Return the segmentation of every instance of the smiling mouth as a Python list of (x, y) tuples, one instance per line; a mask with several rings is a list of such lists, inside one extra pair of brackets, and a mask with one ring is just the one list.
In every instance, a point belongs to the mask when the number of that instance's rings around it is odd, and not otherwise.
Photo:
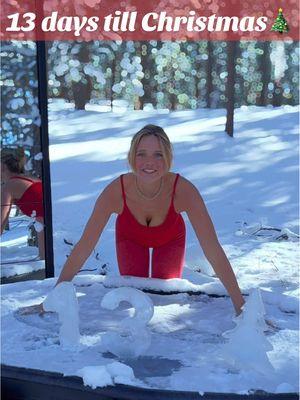
[(156, 172), (156, 170), (152, 169), (143, 169), (143, 173), (144, 172), (148, 174), (151, 174)]

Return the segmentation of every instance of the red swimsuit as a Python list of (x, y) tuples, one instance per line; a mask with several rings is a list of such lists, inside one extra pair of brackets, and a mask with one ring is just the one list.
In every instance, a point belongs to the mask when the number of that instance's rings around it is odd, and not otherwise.
[[(166, 217), (163, 223), (157, 226), (146, 226), (139, 223), (127, 206), (123, 180), (123, 175), (120, 176), (124, 204), (122, 213), (117, 216), (116, 223), (116, 247), (119, 269), (121, 275), (128, 275), (142, 277), (150, 277), (163, 279), (176, 278), (181, 278), (184, 263), (186, 230), (184, 221), (181, 215), (174, 210), (174, 196), (179, 174), (177, 174), (174, 184), (170, 206)], [(153, 247), (152, 258), (152, 265), (149, 265), (149, 249)]]
[(27, 188), (23, 194), (20, 199), (14, 201), (15, 203), (20, 209), (22, 213), (30, 217), (33, 216), (33, 211), (35, 211), (35, 217), (43, 217), (44, 213), (43, 208), (43, 200), (42, 181), (35, 181), (27, 177), (15, 176), (9, 179), (19, 179), (31, 182), (33, 183)]

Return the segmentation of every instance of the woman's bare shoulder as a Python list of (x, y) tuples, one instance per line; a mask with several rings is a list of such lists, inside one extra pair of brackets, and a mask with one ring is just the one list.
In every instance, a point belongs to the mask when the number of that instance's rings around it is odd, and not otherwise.
[(99, 199), (104, 199), (105, 203), (109, 204), (110, 207), (112, 212), (119, 213), (121, 212), (123, 206), (122, 201), (122, 195), (121, 182), (120, 177), (117, 177), (104, 188), (99, 197)]
[(175, 200), (176, 204), (176, 208), (178, 212), (188, 211), (190, 209), (190, 205), (196, 201), (201, 199), (201, 196), (198, 190), (194, 184), (190, 181), (184, 177), (180, 175), (177, 186), (176, 191), (176, 195)]
[(184, 177), (180, 175), (177, 186), (178, 186), (178, 193), (183, 194), (181, 195), (188, 194), (189, 194), (197, 192), (199, 193), (199, 192), (195, 185), (190, 181)]
[[(125, 190), (131, 188), (131, 187), (134, 183), (135, 176), (134, 173), (130, 172), (129, 172), (122, 175), (123, 177), (123, 181)], [(121, 185), (121, 177), (119, 177), (119, 185)]]

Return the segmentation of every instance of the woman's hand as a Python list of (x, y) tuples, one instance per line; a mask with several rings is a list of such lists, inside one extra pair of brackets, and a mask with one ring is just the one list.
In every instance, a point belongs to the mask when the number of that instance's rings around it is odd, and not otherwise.
[(39, 303), (41, 304), (29, 306), (27, 307), (23, 307), (19, 308), (19, 313), (22, 315), (28, 315), (38, 313), (39, 315), (43, 315), (45, 312), (43, 307), (43, 303)]
[(241, 314), (243, 310), (242, 309), (238, 309), (237, 311), (236, 309), (236, 317), (237, 317)]

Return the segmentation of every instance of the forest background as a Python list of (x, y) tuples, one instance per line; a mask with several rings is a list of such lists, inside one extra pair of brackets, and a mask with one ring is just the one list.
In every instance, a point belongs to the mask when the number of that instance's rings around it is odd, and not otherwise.
[[(75, 41), (59, 41), (47, 42), (48, 99), (62, 98), (74, 104), (75, 109), (82, 110), (89, 104), (102, 105), (104, 111), (114, 111), (120, 104), (130, 110), (177, 110), (207, 108), (228, 108), (228, 100), (233, 93), (233, 109), (246, 105), (277, 107), (283, 105), (295, 105), (299, 103), (299, 41), (287, 41), (242, 41), (238, 42), (212, 41), (191, 42), (187, 41), (93, 41), (89, 42)], [(37, 95), (36, 42), (11, 41), (2, 43), (1, 51), (2, 65), (1, 77), (2, 95), (2, 114), (3, 118), (1, 142), (2, 146), (20, 145), (24, 147), (30, 161), (29, 170), (36, 175), (40, 175), (40, 139), (39, 134), (40, 118)]]

